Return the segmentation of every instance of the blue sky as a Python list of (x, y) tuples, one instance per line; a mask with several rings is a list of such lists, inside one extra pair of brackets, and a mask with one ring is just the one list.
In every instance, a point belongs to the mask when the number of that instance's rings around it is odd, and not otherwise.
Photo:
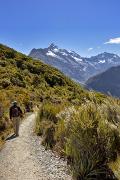
[(77, 51), (80, 55), (85, 56), (89, 56), (97, 54), (105, 51), (110, 52), (116, 53), (120, 55), (120, 24), (119, 20), (120, 14), (120, 0), (0, 0), (0, 42), (16, 49), (24, 53), (28, 54), (31, 49), (34, 48), (46, 47), (53, 42), (62, 48), (64, 48)]

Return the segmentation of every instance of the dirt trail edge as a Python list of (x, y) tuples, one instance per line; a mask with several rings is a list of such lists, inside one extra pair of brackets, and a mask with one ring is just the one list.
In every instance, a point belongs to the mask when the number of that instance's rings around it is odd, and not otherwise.
[(35, 119), (36, 114), (31, 114), (30, 116), (25, 119), (22, 123), (20, 127), (20, 136), (6, 141), (6, 143), (3, 148), (0, 152), (0, 180), (72, 180), (71, 176), (69, 176), (67, 172), (68, 172), (66, 162), (61, 159), (60, 158), (55, 156), (50, 150), (46, 152), (44, 148), (41, 144), (41, 138), (36, 136), (34, 133), (34, 129)]

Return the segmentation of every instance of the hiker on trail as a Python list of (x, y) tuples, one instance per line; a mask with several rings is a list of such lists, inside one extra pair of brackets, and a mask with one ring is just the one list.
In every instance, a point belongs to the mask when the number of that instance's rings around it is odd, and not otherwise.
[(15, 101), (11, 104), (14, 104), (10, 107), (9, 116), (10, 114), (10, 118), (13, 122), (14, 132), (16, 136), (19, 136), (19, 131), (20, 117), (22, 117), (22, 113), (23, 115), (21, 108), (18, 106), (16, 101)]

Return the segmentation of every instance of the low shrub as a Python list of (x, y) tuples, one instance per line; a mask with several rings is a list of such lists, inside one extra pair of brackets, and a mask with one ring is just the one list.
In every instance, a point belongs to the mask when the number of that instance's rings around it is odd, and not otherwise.
[(6, 124), (4, 120), (0, 118), (0, 132), (4, 131), (6, 128)]
[(45, 129), (44, 135), (43, 139), (42, 144), (45, 145), (46, 149), (51, 148), (53, 148), (55, 146), (56, 142), (54, 137), (55, 131), (55, 125), (51, 122)]
[(58, 121), (58, 119), (56, 115), (60, 112), (61, 108), (62, 108), (61, 105), (58, 105), (50, 103), (46, 103), (42, 105), (44, 106), (41, 107), (40, 114), (40, 120), (41, 118), (54, 122), (52, 123), (57, 123)]
[[(105, 115), (103, 120), (103, 115), (101, 114), (102, 110), (102, 105), (101, 107), (97, 106), (92, 103), (88, 103), (88, 104), (81, 106), (76, 114), (73, 115), (71, 122), (71, 128), (69, 136), (67, 137), (66, 150), (66, 154), (71, 165), (73, 172), (74, 176), (79, 179), (85, 179), (89, 178), (98, 179), (104, 179), (105, 176), (107, 180), (110, 177), (112, 179), (114, 175), (113, 174), (109, 169), (107, 165), (108, 162), (117, 158), (118, 146), (117, 142), (120, 138), (118, 135), (118, 131), (114, 129), (110, 128), (109, 123), (105, 117)], [(108, 117), (107, 115), (106, 113), (106, 117)], [(99, 109), (100, 107), (101, 111)]]
[[(119, 149), (120, 135), (119, 131), (116, 125), (119, 123), (119, 116), (116, 120), (116, 116), (118, 109), (115, 108), (114, 111), (110, 110), (111, 106), (105, 104), (101, 104), (93, 102), (88, 101), (88, 102), (81, 104), (81, 106), (77, 106), (63, 107), (62, 109), (58, 106), (48, 103), (43, 105), (39, 114), (38, 125), (40, 134), (42, 134), (43, 138), (43, 143), (46, 147), (53, 148), (58, 151), (61, 156), (66, 156), (68, 163), (71, 167), (72, 172), (74, 177), (79, 180), (86, 179), (115, 179), (113, 172), (109, 168), (107, 164), (113, 160), (117, 159), (117, 153), (119, 153)], [(113, 115), (110, 116), (109, 113), (113, 111)]]

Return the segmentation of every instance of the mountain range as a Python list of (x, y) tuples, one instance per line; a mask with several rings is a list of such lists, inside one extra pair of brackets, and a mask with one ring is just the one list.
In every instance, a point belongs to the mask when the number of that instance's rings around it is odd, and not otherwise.
[(108, 53), (106, 52), (87, 58), (89, 57), (81, 57), (78, 53), (64, 49), (59, 48), (59, 47), (52, 43), (49, 47), (45, 48), (35, 49), (35, 48), (31, 50), (29, 56), (33, 58), (42, 60), (45, 63), (53, 66), (60, 70), (65, 74), (76, 81), (84, 84), (89, 78), (105, 71), (113, 66), (117, 66), (120, 65), (120, 57), (117, 55), (112, 53)]

